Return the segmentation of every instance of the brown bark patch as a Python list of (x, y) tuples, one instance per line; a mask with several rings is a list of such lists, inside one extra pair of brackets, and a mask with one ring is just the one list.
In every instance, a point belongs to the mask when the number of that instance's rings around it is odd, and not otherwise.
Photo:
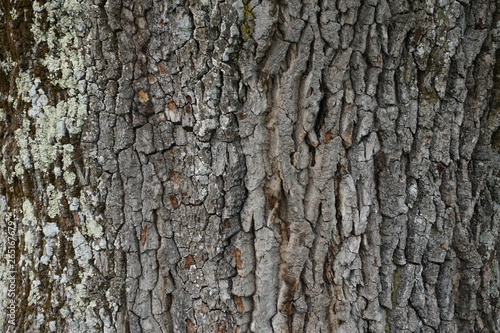
[(239, 272), (242, 268), (242, 263), (241, 254), (241, 250), (237, 248), (234, 249), (230, 251), (233, 256), (235, 261), (236, 267), (238, 270)]
[(425, 29), (421, 26), (420, 26), (416, 29), (415, 34), (413, 40), (414, 45), (418, 45), (425, 31)]
[(192, 321), (189, 319), (186, 320), (187, 332), (190, 333), (194, 333), (196, 330), (196, 326), (193, 321)]
[(225, 322), (222, 322), (218, 323), (215, 333), (226, 333), (227, 331), (226, 327), (226, 323)]
[(185, 258), (185, 266), (184, 264), (185, 269), (190, 269), (191, 266), (195, 266), (195, 264), (196, 264), (193, 256), (191, 255), (190, 255)]
[(158, 65), (158, 67), (159, 73), (163, 75), (168, 74), (168, 72), (167, 67), (165, 62), (160, 62)]
[(179, 207), (177, 199), (175, 196), (176, 195), (170, 194), (169, 197), (170, 204), (173, 209), (178, 209)]
[[(179, 173), (172, 170), (169, 173), (169, 177), (172, 182), (174, 186), (174, 190), (176, 188), (179, 188), (183, 179), (183, 175), (180, 173)], [(173, 151), (168, 151), (166, 155), (167, 160), (170, 159), (170, 160), (174, 158), (174, 154)]]
[(73, 218), (74, 222), (74, 224), (79, 230), (81, 227), (80, 218), (77, 211), (72, 211)]
[(139, 102), (144, 103), (150, 100), (149, 99), (148, 93), (142, 90), (141, 89), (138, 93)]
[(484, 18), (479, 18), (477, 22), (476, 21), (475, 29), (477, 30), (481, 30), (485, 29), (485, 25), (483, 19)]
[(242, 297), (234, 295), (234, 302), (236, 306), (238, 312), (241, 314), (245, 313), (245, 307), (243, 302)]
[(174, 101), (170, 100), (169, 100), (167, 104), (168, 109), (172, 111), (177, 110), (177, 106)]
[(333, 137), (333, 133), (330, 131), (329, 131), (325, 133), (325, 142), (327, 142), (327, 143), (331, 141)]
[(146, 242), (147, 238), (148, 225), (144, 225), (146, 226), (142, 229), (141, 238), (141, 245), (144, 246)]
[(225, 219), (222, 226), (224, 228), (222, 229), (227, 229), (231, 228), (232, 225), (230, 219)]
[(443, 173), (445, 168), (443, 164), (441, 163), (437, 163), (437, 169), (440, 176), (441, 177)]
[(271, 195), (267, 197), (267, 201), (270, 208), (270, 209), (277, 208), (279, 207), (280, 199), (280, 198), (273, 195)]
[(166, 121), (166, 117), (164, 113), (160, 113), (158, 114), (157, 114), (156, 118), (156, 122), (158, 123), (162, 123)]
[(243, 120), (247, 118), (248, 116), (248, 114), (244, 113), (238, 113), (237, 116), (239, 120)]

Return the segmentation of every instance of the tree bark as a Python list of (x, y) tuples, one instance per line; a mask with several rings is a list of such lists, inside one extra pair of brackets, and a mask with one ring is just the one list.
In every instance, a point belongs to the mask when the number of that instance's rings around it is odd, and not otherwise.
[(500, 331), (500, 262), (498, 258), (500, 219), (500, 16), (498, 0), (319, 0), (315, 1), (243, 0), (220, 1), (86, 0), (1, 1), (0, 13), (0, 159), (1, 274), (0, 289), (0, 327), (12, 332), (492, 332)]

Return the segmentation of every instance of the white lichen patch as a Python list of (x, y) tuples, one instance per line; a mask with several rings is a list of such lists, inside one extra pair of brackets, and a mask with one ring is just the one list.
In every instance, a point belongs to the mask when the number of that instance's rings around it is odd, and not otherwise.
[(38, 314), (37, 315), (37, 319), (36, 319), (39, 326), (42, 326), (45, 320), (45, 316), (41, 313), (40, 313)]
[(92, 274), (87, 271), (80, 275), (81, 281), (80, 283), (66, 287), (67, 303), (60, 311), (61, 315), (70, 319), (68, 321), (70, 327), (70, 331), (96, 331), (95, 328), (98, 323), (98, 320), (95, 315), (95, 311), (97, 306), (96, 301), (88, 301), (89, 291), (87, 286), (88, 280), (92, 278)]
[(88, 243), (84, 236), (78, 231), (73, 235), (73, 237), (72, 241), (75, 254), (75, 258), (77, 259), (79, 263), (82, 267), (86, 266), (88, 261), (92, 258), (92, 253), (91, 248)]
[[(63, 88), (69, 89), (69, 95), (73, 96), (78, 87), (78, 81), (83, 77), (84, 69), (83, 61), (79, 52), (79, 41), (76, 35), (76, 28), (82, 25), (82, 21), (80, 17), (81, 8), (81, 4), (76, 1), (52, 1), (43, 5), (43, 8), (47, 10), (48, 15), (47, 20), (52, 23), (48, 31), (42, 31), (39, 24), (34, 24), (31, 28), (37, 42), (48, 42), (49, 50), (43, 62), (51, 74), (59, 73), (58, 77), (54, 77), (54, 82)], [(66, 14), (56, 18), (57, 12)], [(53, 51), (63, 50), (66, 52), (55, 52)]]
[(82, 11), (81, 4), (79, 1), (75, 0), (66, 0), (63, 5), (63, 9), (70, 13), (74, 13), (77, 14), (81, 12)]
[(70, 202), (70, 203), (69, 207), (70, 211), (78, 211), (80, 207), (80, 202), (79, 198), (75, 197), (73, 197)]
[(56, 223), (47, 223), (43, 228), (43, 233), (45, 237), (49, 238), (53, 238), (58, 234), (59, 230), (59, 229)]
[(51, 258), (52, 260), (53, 252), (53, 248), (55, 244), (55, 240), (53, 239), (48, 239), (45, 244), (44, 249), (44, 253), (40, 259), (40, 263), (44, 264), (45, 265), (49, 265)]
[(56, 323), (55, 321), (50, 321), (49, 324), (49, 328), (51, 332), (56, 332), (57, 328)]
[(59, 229), (56, 223), (47, 223), (43, 228), (43, 233), (45, 237), (45, 240), (44, 253), (40, 260), (41, 264), (48, 265), (53, 255), (53, 249), (56, 243), (56, 239), (55, 238), (59, 232)]
[(60, 167), (55, 167), (53, 170), (53, 172), (55, 176), (56, 177), (60, 177), (62, 175), (62, 171)]

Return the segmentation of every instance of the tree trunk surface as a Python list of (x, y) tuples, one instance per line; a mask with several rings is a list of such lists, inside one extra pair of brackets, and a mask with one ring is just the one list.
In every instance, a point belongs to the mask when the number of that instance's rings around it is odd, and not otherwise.
[(9, 332), (259, 332), (500, 332), (500, 46), (499, 0), (191, 0), (187, 1), (129, 0), (2, 0), (0, 7), (0, 242), (3, 255), (0, 261), (0, 327)]

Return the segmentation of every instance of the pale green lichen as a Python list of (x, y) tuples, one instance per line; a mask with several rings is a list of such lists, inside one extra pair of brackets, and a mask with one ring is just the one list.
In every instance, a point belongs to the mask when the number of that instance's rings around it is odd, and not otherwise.
[(14, 167), (14, 173), (17, 177), (21, 178), (24, 173), (24, 169), (22, 165), (20, 163), (16, 163)]
[[(83, 24), (80, 15), (82, 11), (80, 2), (73, 0), (56, 0), (43, 4), (33, 2), (34, 18), (31, 28), (36, 45), (46, 44), (48, 48), (44, 57), (39, 62), (47, 68), (49, 74), (48, 83), (65, 92), (67, 99), (51, 102), (41, 86), (42, 81), (29, 71), (19, 71), (15, 81), (18, 94), (18, 98), (11, 101), (16, 110), (19, 100), (31, 104), (23, 118), (21, 127), (16, 130), (14, 134), (19, 151), (18, 155), (14, 157), (15, 163), (14, 171), (16, 176), (22, 177), (24, 170), (34, 168), (43, 172), (48, 172), (50, 166), (61, 156), (63, 165), (61, 172), (66, 183), (72, 186), (76, 181), (76, 175), (67, 169), (72, 166), (74, 147), (70, 144), (61, 144), (66, 135), (80, 134), (87, 115), (87, 107), (86, 96), (82, 93), (85, 86), (83, 79), (85, 70), (83, 57), (79, 50), (80, 43), (77, 34), (77, 28)], [(65, 195), (52, 185), (46, 189), (49, 200), (48, 216), (54, 219), (59, 213), (59, 201)], [(8, 58), (0, 63), (0, 67), (5, 71), (14, 69), (15, 63)], [(46, 19), (50, 23), (48, 29), (42, 31), (42, 19)], [(0, 170), (3, 174), (7, 174), (5, 165), (1, 164)], [(47, 16), (42, 18), (41, 11), (46, 11)], [(6, 177), (10, 184), (12, 177)]]
[[(79, 207), (81, 211), (82, 216), (84, 217), (85, 227), (84, 232), (85, 230), (85, 235), (95, 238), (101, 238), (104, 233), (103, 228), (98, 222), (94, 216), (90, 208), (90, 204), (87, 197), (88, 196), (92, 197), (91, 193), (87, 193), (87, 196), (82, 193), (79, 200)], [(97, 198), (94, 199), (97, 201)]]
[(74, 150), (74, 148), (71, 144), (67, 144), (62, 146), (63, 154), (63, 168), (65, 169), (69, 167), (72, 163), (73, 162), (73, 158), (71, 154)]
[[(72, 142), (81, 132), (87, 116), (87, 103), (84, 60), (80, 50), (79, 34), (83, 26), (81, 1), (76, 0), (54, 0), (42, 4), (36, 1), (32, 3), (34, 14), (31, 30), (36, 50), (40, 45), (45, 52), (37, 61), (37, 71), (27, 70), (19, 70), (16, 82), (17, 98), (9, 96), (9, 101), (16, 111), (26, 104), (30, 107), (19, 112), (20, 126), (13, 134), (20, 153), (13, 157), (16, 175), (21, 178), (28, 172), (38, 171), (43, 174), (52, 173), (57, 177), (62, 177), (69, 189), (63, 190), (56, 183), (47, 185), (44, 190), (47, 198), (46, 216), (52, 219), (61, 215), (61, 204), (65, 196), (70, 205), (70, 210), (80, 216), (82, 233), (76, 231), (73, 240), (75, 257), (81, 269), (79, 273), (80, 281), (75, 281), (73, 273), (69, 277), (64, 273), (53, 279), (66, 290), (67, 301), (60, 313), (67, 312), (69, 325), (84, 331), (94, 331), (97, 323), (92, 316), (97, 305), (89, 300), (89, 281), (93, 274), (90, 262), (93, 256), (91, 245), (95, 243), (92, 239), (102, 238), (105, 230), (99, 223), (99, 217), (93, 216), (94, 198), (91, 192), (75, 197), (72, 192), (78, 180), (74, 167), (75, 152), (78, 148), (67, 142)], [(23, 204), (22, 224), (24, 230), (25, 253), (33, 253), (34, 249), (28, 244), (35, 244), (42, 229), (45, 241), (43, 255), (35, 265), (43, 264), (50, 265), (57, 259), (53, 247), (57, 237), (67, 237), (66, 231), (61, 232), (57, 223), (52, 222), (40, 225), (45, 218), (41, 217), (37, 219), (34, 202), (27, 200)], [(38, 304), (40, 300), (40, 281), (36, 279), (36, 271), (30, 271), (29, 278), (31, 284), (28, 305)], [(1, 70), (10, 72), (17, 65), (8, 58), (0, 63)], [(4, 164), (0, 162), (0, 170), (10, 184), (15, 176), (10, 174)], [(0, 120), (5, 118), (4, 112), (0, 109)], [(70, 257), (68, 267), (74, 266)], [(88, 153), (97, 157), (96, 152)]]
[[(73, 246), (75, 250), (75, 255), (80, 265), (85, 268), (84, 270), (79, 272), (80, 283), (74, 284), (70, 284), (66, 286), (66, 293), (67, 305), (61, 310), (61, 314), (68, 317), (73, 317), (69, 321), (70, 326), (75, 325), (75, 329), (78, 327), (86, 331), (94, 331), (97, 324), (98, 324), (97, 320), (92, 320), (94, 312), (97, 305), (96, 301), (89, 301), (89, 291), (88, 286), (93, 274), (90, 267), (89, 262), (91, 258), (91, 250), (85, 238), (78, 230), (73, 236)], [(64, 273), (60, 281), (63, 283), (67, 282), (67, 278)]]
[[(46, 9), (48, 14), (47, 20), (52, 23), (47, 31), (42, 31), (39, 24), (34, 24), (31, 28), (37, 42), (46, 42), (50, 50), (42, 63), (46, 66), (50, 73), (54, 76), (53, 81), (61, 87), (68, 90), (70, 96), (75, 96), (75, 91), (78, 87), (78, 82), (82, 79), (84, 71), (84, 63), (79, 51), (79, 41), (76, 32), (77, 27), (83, 24), (80, 15), (82, 10), (80, 2), (73, 0), (67, 1), (55, 1), (49, 2), (43, 5), (40, 10)], [(56, 17), (56, 13), (64, 13), (67, 15)], [(55, 77), (56, 73), (60, 74), (60, 77)], [(39, 18), (38, 13), (35, 17)]]
[(69, 13), (76, 14), (80, 14), (82, 11), (81, 2), (77, 0), (67, 0), (64, 2), (63, 9), (65, 10)]
[(47, 214), (50, 218), (54, 218), (60, 214), (59, 203), (63, 195), (61, 192), (57, 191), (53, 184), (49, 184), (51, 185), (48, 185), (46, 190), (48, 197), (49, 200), (48, 205)]
[(13, 20), (17, 20), (18, 18), (18, 14), (15, 8), (11, 8), (10, 15), (12, 19)]
[(64, 173), (63, 178), (67, 185), (68, 184), (70, 186), (74, 185), (76, 179), (76, 175), (73, 172), (67, 171), (65, 172)]
[[(36, 127), (34, 137), (27, 140), (23, 133), (29, 133), (29, 127), (24, 125), (17, 133), (16, 140), (24, 145), (20, 148), (23, 154), (32, 154), (36, 169), (44, 170), (57, 159), (58, 153), (62, 153), (65, 160), (71, 160), (71, 153), (74, 148), (62, 147), (59, 142), (66, 134), (76, 134), (80, 133), (87, 115), (86, 97), (79, 92), (85, 69), (83, 58), (79, 51), (80, 43), (75, 29), (84, 22), (79, 15), (82, 11), (80, 3), (74, 0), (60, 1), (48, 2), (42, 5), (35, 1), (33, 5), (35, 16), (31, 29), (36, 44), (45, 43), (49, 46), (45, 56), (40, 63), (45, 66), (49, 73), (49, 83), (65, 91), (68, 97), (67, 99), (58, 101), (55, 105), (50, 103), (44, 91), (38, 87), (42, 80), (33, 77), (27, 72), (20, 72), (16, 81), (16, 85), (19, 96), (24, 102), (30, 102), (32, 106), (28, 112), (29, 116), (33, 118)], [(41, 13), (44, 9), (47, 13), (46, 19), (50, 24), (47, 30), (42, 30)], [(67, 168), (71, 163), (65, 162)], [(28, 151), (26, 141), (30, 148)]]
[(9, 216), (10, 218), (10, 214), (7, 210), (7, 201), (5, 196), (1, 195), (0, 196), (0, 217), (2, 221), (8, 221)]
[[(18, 146), (20, 150), (20, 154), (18, 154), (15, 158), (18, 162), (24, 164), (24, 167), (29, 169), (32, 165), (29, 152), (29, 147), (30, 141), (28, 136), (26, 132), (20, 129), (18, 129), (14, 132), (15, 138), (16, 136), (17, 146)], [(21, 171), (20, 175), (17, 171), (15, 174), (19, 176), (23, 174)]]
[(74, 301), (80, 305), (86, 305), (86, 300), (88, 297), (88, 290), (86, 285), (82, 283), (78, 284), (77, 284), (74, 289)]
[(32, 306), (38, 303), (38, 301), (40, 297), (39, 287), (41, 283), (37, 278), (36, 273), (35, 271), (30, 271), (29, 274), (29, 281), (31, 281), (30, 294), (29, 292), (28, 301), (28, 305)]
[(23, 101), (28, 102), (32, 102), (32, 98), (36, 98), (36, 91), (35, 91), (35, 95), (30, 95), (30, 93), (33, 93), (33, 86), (35, 90), (37, 85), (34, 85), (34, 81), (29, 73), (22, 71), (20, 71), (15, 81), (18, 93), (18, 95)]
[(9, 74), (12, 72), (12, 71), (16, 66), (17, 65), (15, 61), (12, 60), (10, 54), (7, 54), (4, 60), (0, 61), (0, 68), (4, 73)]
[(8, 184), (11, 185), (13, 181), (11, 175), (10, 177), (10, 173), (7, 172), (7, 169), (4, 163), (1, 163), (0, 166), (0, 171), (4, 179), (6, 179)]
[(95, 219), (91, 218), (92, 219), (87, 219), (86, 222), (85, 226), (86, 228), (86, 234), (90, 236), (95, 238), (99, 238), (103, 236), (103, 230), (102, 226), (95, 221)]
[(36, 225), (37, 220), (34, 212), (34, 208), (30, 200), (25, 200), (23, 203), (23, 217), (22, 222), (24, 225), (31, 226)]
[(32, 252), (33, 254), (34, 249), (33, 245), (35, 241), (35, 236), (31, 230), (27, 230), (24, 234), (24, 247), (26, 252), (31, 254)]
[[(4, 310), (6, 308), (8, 299), (7, 294), (9, 288), (8, 285), (9, 282), (7, 278), (10, 277), (10, 271), (7, 266), (7, 260), (0, 260), (0, 303)], [(7, 201), (5, 196), (0, 195), (0, 221), (4, 221), (5, 225), (7, 225), (8, 221), (11, 221), (11, 215), (7, 208)], [(1, 253), (6, 253), (6, 248), (7, 242), (2, 240), (0, 243), (3, 252)], [(4, 315), (0, 314), (0, 327), (4, 327), (5, 313), (4, 311)]]

